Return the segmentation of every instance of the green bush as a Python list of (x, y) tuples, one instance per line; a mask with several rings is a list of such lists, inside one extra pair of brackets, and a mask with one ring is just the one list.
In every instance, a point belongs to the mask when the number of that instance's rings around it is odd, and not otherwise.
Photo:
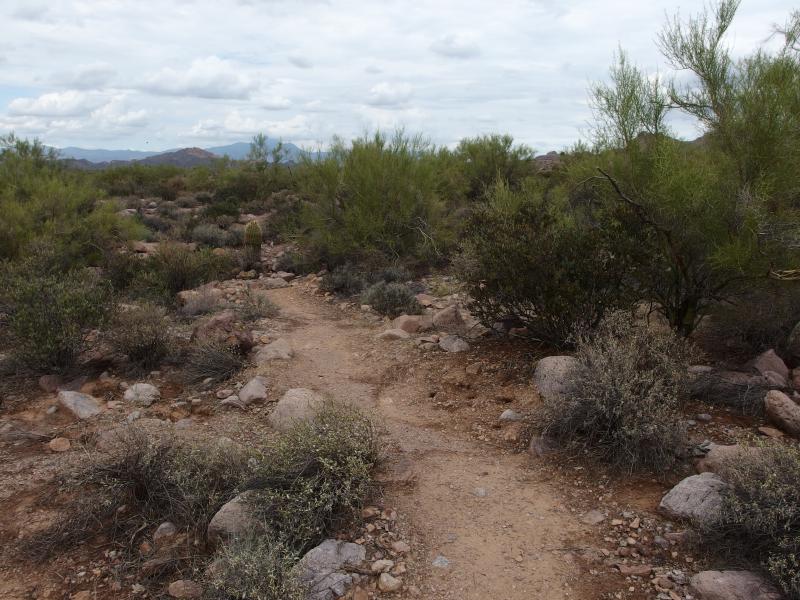
[(4, 273), (0, 285), (1, 304), (5, 306), (8, 313), (8, 325), (13, 341), (12, 352), (16, 361), (23, 366), (37, 371), (64, 370), (72, 366), (84, 348), (88, 332), (103, 323), (112, 305), (111, 287), (93, 272), (78, 270), (62, 273), (29, 271), (24, 263), (14, 271)]
[(170, 302), (178, 292), (194, 288), (213, 280), (222, 279), (231, 272), (232, 264), (229, 257), (215, 254), (209, 249), (195, 250), (179, 244), (162, 244), (155, 255), (148, 260), (145, 276), (138, 281), (140, 285), (151, 290), (155, 294), (167, 298)]
[(381, 281), (366, 289), (361, 297), (361, 303), (369, 305), (380, 314), (392, 317), (396, 317), (402, 314), (419, 314), (422, 307), (416, 299), (416, 295), (405, 285), (397, 283), (388, 283)]
[(512, 136), (508, 135), (491, 134), (472, 138), (466, 138), (460, 141), (455, 151), (466, 182), (466, 196), (468, 200), (473, 201), (480, 199), (493, 187), (498, 180), (502, 181), (512, 189), (519, 189), (523, 181), (534, 174), (533, 157), (533, 150), (525, 145), (514, 145)]
[(360, 269), (349, 263), (337, 267), (323, 276), (320, 283), (320, 288), (322, 291), (329, 292), (342, 296), (353, 296), (361, 293), (366, 286), (365, 276)]
[(578, 365), (569, 382), (569, 390), (564, 397), (546, 398), (543, 414), (545, 434), (561, 442), (570, 449), (586, 453), (623, 470), (651, 469), (660, 472), (673, 466), (684, 448), (685, 432), (680, 409), (688, 394), (686, 370), (694, 354), (687, 343), (672, 332), (656, 333), (634, 322), (630, 313), (616, 312), (606, 317), (595, 332), (579, 335), (576, 356)]
[(311, 548), (346, 524), (359, 510), (365, 497), (372, 491), (372, 472), (380, 460), (379, 436), (372, 422), (355, 408), (330, 402), (324, 405), (313, 420), (299, 422), (289, 431), (281, 436), (260, 456), (253, 485), (258, 491), (252, 498), (253, 506), (269, 527), (271, 537), (287, 544), (289, 548), (301, 553)]
[(170, 323), (163, 308), (150, 304), (119, 311), (112, 320), (112, 326), (109, 338), (116, 351), (127, 356), (130, 362), (143, 369), (151, 369), (157, 367), (172, 349), (173, 339), (170, 329)]
[(282, 542), (273, 540), (267, 537), (252, 534), (247, 536), (234, 539), (231, 543), (222, 546), (215, 554), (213, 560), (213, 568), (207, 570), (205, 582), (208, 587), (206, 597), (215, 600), (304, 600), (307, 596), (306, 591), (295, 575), (292, 570), (300, 557)]
[(206, 206), (203, 212), (203, 216), (207, 219), (214, 219), (220, 217), (232, 217), (236, 218), (239, 214), (239, 210), (238, 206), (233, 198), (227, 198), (223, 200), (216, 200), (212, 203)]
[(629, 263), (616, 248), (617, 234), (613, 226), (598, 227), (590, 211), (572, 207), (557, 198), (543, 196), (536, 190), (511, 191), (505, 184), (499, 184), (491, 191), (489, 203), (475, 212), (465, 227), (462, 255), (457, 261), (462, 279), (468, 283), (468, 291), (473, 301), (470, 310), (489, 327), (496, 321), (512, 318), (525, 326), (533, 338), (557, 347), (569, 347), (574, 343), (573, 334), (575, 330), (595, 327), (607, 311), (624, 307), (633, 301), (626, 285)]
[(235, 245), (229, 232), (216, 225), (207, 223), (202, 223), (193, 228), (191, 232), (191, 241), (213, 248), (217, 248)]
[(753, 451), (724, 464), (721, 473), (729, 486), (723, 493), (723, 501), (719, 519), (710, 524), (704, 533), (710, 548), (739, 560), (745, 559), (758, 566), (773, 578), (790, 600), (800, 600), (800, 505), (797, 494), (797, 483), (800, 479), (800, 450), (791, 446), (777, 444), (769, 446), (756, 447)]

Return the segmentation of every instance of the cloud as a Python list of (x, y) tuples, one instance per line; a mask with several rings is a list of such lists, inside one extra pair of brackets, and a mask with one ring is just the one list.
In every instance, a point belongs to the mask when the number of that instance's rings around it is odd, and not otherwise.
[(258, 87), (257, 83), (241, 72), (240, 66), (212, 55), (210, 57), (194, 60), (186, 71), (180, 71), (170, 68), (164, 68), (160, 71), (145, 78), (140, 87), (145, 91), (158, 95), (195, 97), (209, 99), (231, 99), (246, 100)]
[(409, 101), (413, 94), (413, 90), (412, 86), (406, 83), (395, 83), (381, 82), (371, 88), (366, 100), (367, 104), (386, 107), (403, 105)]
[(61, 85), (74, 89), (84, 90), (101, 89), (112, 81), (116, 75), (116, 71), (109, 65), (104, 63), (96, 63), (79, 67), (77, 70), (60, 74), (55, 76), (54, 80)]
[(188, 134), (196, 138), (215, 139), (232, 139), (238, 137), (249, 137), (262, 131), (269, 136), (290, 139), (299, 139), (305, 137), (313, 137), (314, 129), (305, 115), (296, 115), (285, 120), (279, 121), (270, 120), (251, 115), (247, 115), (238, 110), (233, 110), (228, 113), (222, 121), (214, 120), (203, 120), (196, 123)]
[(94, 125), (107, 129), (119, 130), (146, 127), (149, 123), (147, 110), (143, 109), (130, 109), (126, 97), (121, 95), (114, 98), (108, 103), (92, 112), (90, 116), (90, 120)]
[(430, 49), (436, 53), (446, 57), (463, 59), (478, 56), (480, 53), (480, 48), (471, 36), (464, 34), (448, 34), (439, 38), (431, 44)]
[(379, 66), (375, 65), (369, 65), (364, 68), (364, 72), (371, 74), (379, 74), (383, 72), (383, 71)]
[(273, 97), (269, 97), (262, 100), (260, 102), (261, 107), (268, 110), (286, 110), (292, 106), (292, 102), (287, 98), (280, 96), (275, 96)]
[(62, 92), (55, 92), (47, 93), (35, 98), (17, 98), (11, 101), (8, 106), (8, 114), (14, 116), (29, 116), (52, 117), (77, 116), (86, 114), (100, 106), (105, 102), (104, 97), (73, 90)]
[(49, 14), (50, 10), (48, 6), (44, 4), (30, 3), (26, 2), (24, 3), (20, 3), (12, 13), (12, 17), (23, 21), (40, 22), (45, 22), (50, 21)]
[(296, 55), (291, 55), (287, 58), (289, 62), (296, 67), (303, 69), (308, 69), (313, 68), (313, 63), (308, 59), (302, 56)]

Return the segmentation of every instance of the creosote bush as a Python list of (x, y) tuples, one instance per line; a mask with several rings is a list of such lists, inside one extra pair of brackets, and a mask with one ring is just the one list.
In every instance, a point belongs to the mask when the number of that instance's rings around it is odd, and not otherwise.
[(307, 597), (305, 588), (297, 579), (291, 570), (299, 559), (299, 555), (280, 541), (254, 534), (236, 539), (220, 548), (213, 557), (214, 568), (207, 571), (205, 582), (208, 587), (206, 597), (213, 600), (303, 600)]
[(299, 422), (290, 430), (278, 438), (260, 457), (252, 486), (259, 491), (253, 497), (254, 506), (269, 528), (271, 537), (287, 544), (289, 548), (299, 552), (307, 551), (348, 521), (361, 507), (362, 502), (372, 489), (372, 472), (380, 460), (379, 435), (371, 420), (353, 407), (327, 401), (312, 421)]
[(693, 354), (691, 346), (671, 332), (654, 332), (633, 321), (629, 313), (620, 311), (607, 316), (594, 332), (579, 334), (576, 355), (579, 366), (572, 375), (567, 398), (547, 399), (544, 409), (545, 433), (574, 450), (582, 451), (619, 469), (630, 471), (644, 469), (662, 471), (673, 466), (683, 449), (685, 433), (679, 408), (688, 395), (686, 369)]
[(356, 295), (362, 292), (367, 285), (365, 276), (362, 270), (354, 265), (349, 263), (338, 266), (323, 276), (320, 283), (320, 290), (347, 297)]
[(116, 351), (126, 355), (131, 363), (142, 369), (151, 369), (158, 366), (163, 359), (169, 354), (173, 342), (169, 320), (164, 309), (152, 304), (143, 305), (120, 311), (113, 317), (111, 332), (109, 338)]
[(275, 317), (279, 311), (278, 307), (262, 292), (258, 292), (248, 287), (243, 296), (241, 304), (236, 305), (236, 310), (241, 319), (246, 322), (252, 322), (261, 319)]
[(417, 300), (415, 295), (406, 285), (398, 283), (388, 283), (381, 281), (366, 289), (361, 298), (362, 303), (370, 305), (378, 313), (391, 317), (396, 317), (402, 314), (420, 314), (421, 306)]
[(800, 451), (795, 447), (779, 444), (757, 447), (756, 451), (724, 463), (721, 474), (729, 486), (723, 493), (723, 501), (719, 519), (708, 526), (704, 536), (711, 548), (726, 555), (751, 561), (767, 573), (791, 600), (800, 600), (800, 506), (798, 502), (797, 487), (800, 476)]
[(171, 302), (177, 293), (223, 277), (231, 271), (231, 262), (229, 257), (216, 255), (210, 249), (196, 250), (177, 244), (164, 244), (149, 261), (142, 274), (133, 285), (134, 288), (139, 287), (139, 292), (159, 296), (166, 301)]

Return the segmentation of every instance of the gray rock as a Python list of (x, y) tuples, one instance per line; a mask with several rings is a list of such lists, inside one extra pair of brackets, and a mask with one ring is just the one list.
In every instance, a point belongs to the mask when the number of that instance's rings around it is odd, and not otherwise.
[(437, 330), (458, 333), (462, 333), (465, 327), (464, 320), (456, 305), (451, 305), (435, 313), (432, 319), (432, 324)]
[(99, 401), (90, 395), (72, 391), (61, 391), (58, 395), (58, 400), (59, 404), (71, 412), (76, 417), (81, 420), (88, 419), (101, 413), (102, 409)]
[(324, 398), (312, 390), (301, 388), (295, 388), (287, 391), (281, 398), (268, 418), (272, 427), (280, 431), (285, 431), (291, 428), (296, 422), (312, 419), (323, 405)]
[(607, 517), (599, 510), (592, 510), (582, 515), (581, 522), (588, 525), (597, 525), (603, 522)]
[(518, 421), (522, 420), (522, 415), (519, 413), (511, 409), (506, 409), (499, 417), (500, 421)]
[(732, 371), (716, 371), (712, 370), (694, 375), (690, 383), (690, 391), (692, 396), (714, 404), (730, 406), (745, 410), (749, 410), (763, 401), (764, 394), (772, 387), (764, 376)]
[(466, 341), (455, 335), (449, 335), (440, 339), (439, 343), (439, 347), (448, 352), (454, 352), (452, 353), (468, 351), (470, 349), (470, 345)]
[(748, 571), (703, 571), (693, 576), (690, 581), (690, 588), (693, 593), (698, 595), (701, 600), (781, 600), (782, 596), (778, 590), (758, 574)]
[(160, 546), (165, 542), (175, 537), (178, 531), (176, 526), (170, 522), (162, 522), (153, 534), (153, 541), (156, 546)]
[(764, 399), (764, 406), (767, 418), (771, 422), (783, 431), (793, 436), (800, 437), (800, 405), (796, 404), (789, 396), (777, 390), (771, 390), (766, 395)]
[(223, 543), (252, 531), (261, 527), (262, 525), (255, 515), (251, 503), (257, 492), (250, 490), (240, 494), (222, 506), (212, 518), (207, 528), (207, 541), (213, 546)]
[(445, 569), (450, 566), (450, 562), (447, 558), (442, 555), (438, 555), (438, 556), (434, 558), (431, 564), (435, 567)]
[(274, 360), (288, 360), (292, 358), (294, 354), (293, 350), (289, 342), (283, 338), (279, 338), (273, 342), (261, 348), (257, 353), (255, 359), (257, 364), (263, 365)]
[(781, 358), (776, 354), (774, 350), (768, 350), (757, 357), (753, 362), (753, 368), (763, 376), (768, 372), (774, 372), (780, 375), (785, 380), (787, 380), (789, 376), (789, 369)]
[(579, 365), (578, 360), (570, 356), (551, 356), (540, 359), (534, 372), (534, 382), (543, 400), (553, 400), (565, 397), (569, 392), (570, 378)]
[(136, 383), (126, 390), (124, 394), (124, 400), (141, 406), (148, 407), (160, 399), (160, 391), (153, 385), (146, 383)]
[(360, 545), (332, 539), (328, 539), (308, 552), (295, 566), (294, 571), (299, 581), (308, 587), (308, 600), (333, 600), (344, 595), (353, 581), (352, 575), (345, 570), (348, 565), (358, 566), (366, 559), (366, 549)]
[(270, 277), (263, 280), (262, 279), (264, 288), (268, 290), (275, 289), (279, 289), (284, 288), (289, 286), (289, 283), (284, 279), (280, 277)]
[(263, 376), (255, 376), (244, 386), (239, 391), (238, 396), (241, 403), (248, 405), (253, 402), (265, 400), (267, 397), (267, 384), (268, 380)]
[(761, 450), (757, 447), (748, 447), (737, 444), (733, 445), (722, 445), (711, 443), (706, 455), (695, 462), (695, 467), (698, 473), (710, 472), (719, 474), (726, 465), (737, 462), (759, 453)]
[(787, 340), (786, 349), (789, 356), (795, 360), (800, 359), (800, 322), (798, 322), (791, 332)]
[(659, 506), (659, 510), (670, 517), (691, 520), (699, 524), (709, 524), (717, 518), (722, 504), (722, 498), (721, 493), (726, 489), (727, 485), (718, 475), (707, 472), (701, 474), (688, 477), (680, 482), (664, 496)]
[(402, 329), (389, 329), (378, 334), (378, 339), (392, 341), (397, 340), (410, 339), (410, 334), (406, 331)]

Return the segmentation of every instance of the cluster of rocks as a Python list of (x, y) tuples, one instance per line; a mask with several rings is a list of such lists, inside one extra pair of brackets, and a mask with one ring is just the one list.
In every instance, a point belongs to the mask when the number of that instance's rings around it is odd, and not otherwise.
[[(414, 339), (414, 343), (423, 350), (441, 349), (447, 352), (462, 352), (470, 350), (470, 344), (463, 338), (474, 338), (484, 334), (485, 330), (465, 311), (454, 304), (437, 310), (432, 308), (429, 303), (424, 314), (418, 315), (402, 315), (393, 320), (390, 328), (377, 335), (379, 339), (388, 340), (401, 340)], [(420, 294), (416, 297), (428, 302), (428, 297), (424, 294)]]

